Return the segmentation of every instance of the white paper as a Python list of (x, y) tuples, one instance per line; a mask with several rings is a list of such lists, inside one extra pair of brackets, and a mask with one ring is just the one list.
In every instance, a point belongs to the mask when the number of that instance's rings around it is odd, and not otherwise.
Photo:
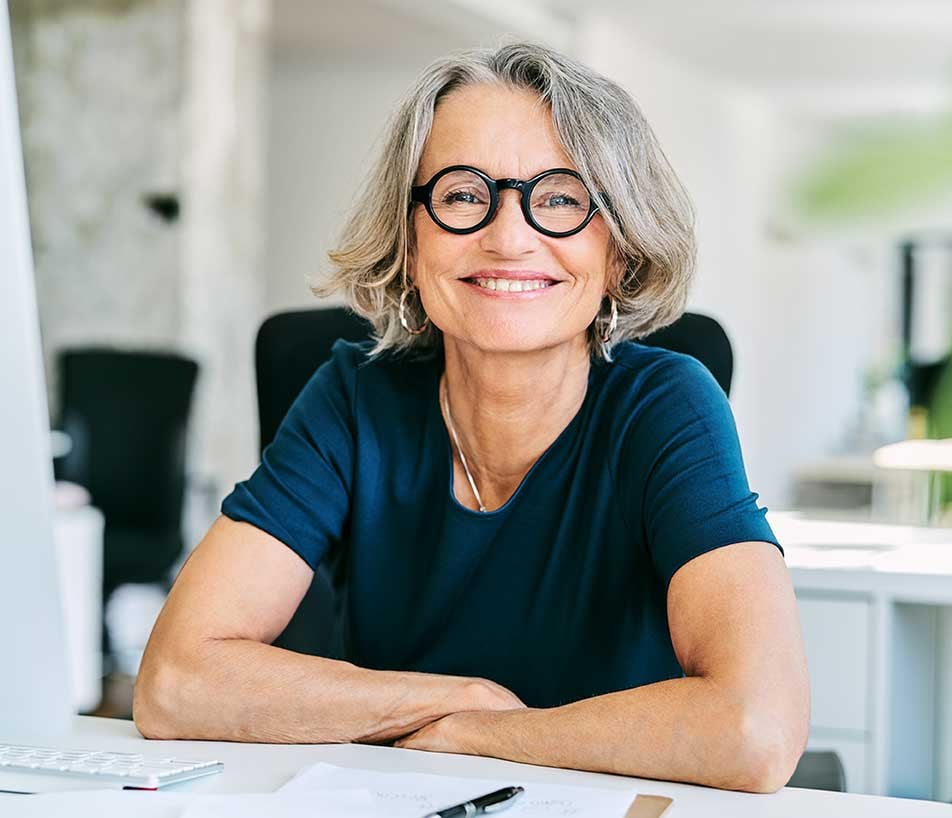
[(416, 773), (385, 773), (372, 770), (340, 767), (325, 763), (317, 763), (301, 772), (277, 792), (283, 797), (303, 797), (340, 788), (366, 788), (374, 800), (375, 814), (403, 818), (419, 818), (431, 812), (507, 786), (522, 785), (525, 790), (510, 807), (500, 812), (500, 816), (535, 816), (542, 818), (553, 816), (568, 816), (572, 818), (623, 818), (636, 795), (635, 787), (613, 789), (551, 784), (517, 780), (475, 779)]
[(385, 772), (317, 763), (303, 770), (276, 793), (218, 795), (181, 792), (139, 792), (115, 790), (90, 790), (26, 796), (8, 795), (0, 803), (2, 818), (106, 818), (113, 816), (141, 818), (381, 818), (421, 818), (428, 813), (507, 786), (522, 785), (526, 791), (500, 812), (501, 817), (544, 818), (622, 818), (636, 795), (634, 787), (615, 789), (552, 784), (515, 780), (465, 778), (416, 773)]

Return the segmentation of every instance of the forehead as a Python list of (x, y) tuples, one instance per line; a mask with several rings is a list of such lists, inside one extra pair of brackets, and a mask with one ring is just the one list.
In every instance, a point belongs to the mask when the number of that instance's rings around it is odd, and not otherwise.
[(531, 90), (483, 85), (476, 85), (456, 89), (441, 99), (434, 113), (432, 128), (423, 150), (417, 176), (419, 182), (425, 181), (442, 168), (457, 164), (473, 165), (495, 178), (511, 177), (526, 179), (553, 167), (575, 168), (559, 141), (548, 106), (540, 103), (538, 95)]

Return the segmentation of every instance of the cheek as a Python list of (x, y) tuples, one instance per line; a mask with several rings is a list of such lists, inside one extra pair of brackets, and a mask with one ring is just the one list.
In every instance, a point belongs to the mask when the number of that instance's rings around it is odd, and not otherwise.
[(447, 270), (465, 249), (458, 240), (468, 238), (451, 234), (435, 226), (424, 212), (422, 220), (418, 215), (414, 228), (415, 236), (415, 245), (411, 269), (414, 275), (419, 274), (423, 279), (438, 277)]
[(563, 255), (563, 262), (568, 270), (576, 276), (579, 283), (583, 285), (586, 291), (591, 290), (601, 293), (606, 289), (610, 277), (611, 265), (611, 258), (607, 241), (594, 237), (586, 237), (584, 242), (570, 248)]

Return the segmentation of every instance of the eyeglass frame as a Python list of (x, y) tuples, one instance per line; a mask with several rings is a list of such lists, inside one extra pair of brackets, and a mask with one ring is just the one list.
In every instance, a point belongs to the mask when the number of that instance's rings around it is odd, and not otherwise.
[[(521, 208), (525, 220), (532, 228), (549, 237), (562, 238), (574, 235), (584, 229), (600, 209), (580, 174), (572, 169), (556, 168), (545, 170), (528, 180), (522, 180), (511, 178), (492, 179), (488, 174), (475, 167), (466, 165), (452, 165), (437, 171), (426, 184), (411, 186), (410, 206), (417, 202), (424, 205), (430, 217), (438, 227), (452, 233), (461, 235), (475, 232), (485, 227), (495, 218), (499, 204), (499, 191), (506, 189), (515, 189), (520, 192)], [(548, 230), (536, 222), (531, 213), (530, 200), (531, 194), (537, 184), (546, 177), (557, 173), (570, 175), (579, 179), (589, 196), (590, 204), (588, 213), (578, 226), (569, 231), (562, 232)], [(454, 228), (445, 224), (436, 216), (432, 204), (432, 192), (437, 182), (448, 173), (461, 170), (474, 173), (486, 184), (490, 195), (489, 208), (485, 217), (474, 226), (465, 228)], [(599, 193), (608, 205), (607, 193)]]

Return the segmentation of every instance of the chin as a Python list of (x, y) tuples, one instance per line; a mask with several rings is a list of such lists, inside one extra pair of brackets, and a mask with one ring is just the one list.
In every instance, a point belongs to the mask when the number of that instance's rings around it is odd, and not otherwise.
[(484, 333), (477, 337), (462, 340), (488, 353), (515, 353), (537, 351), (554, 347), (566, 342), (566, 339), (553, 339), (547, 336), (521, 333), (497, 332), (499, 333)]

